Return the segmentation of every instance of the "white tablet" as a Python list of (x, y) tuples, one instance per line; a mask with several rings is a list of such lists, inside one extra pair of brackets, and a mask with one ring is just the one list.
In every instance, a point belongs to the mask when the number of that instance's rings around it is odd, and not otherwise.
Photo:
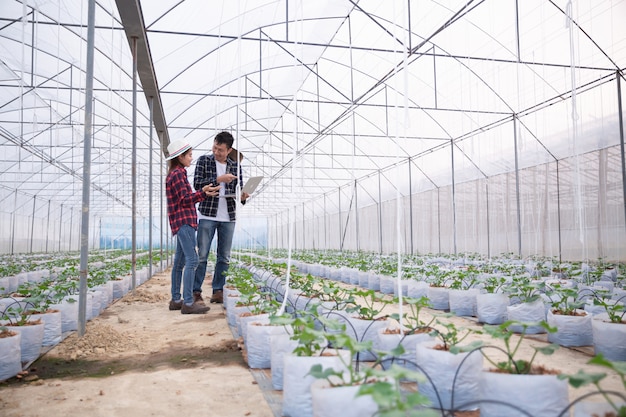
[[(250, 178), (245, 182), (244, 186), (241, 191), (243, 193), (241, 194), (246, 193), (250, 195), (254, 192), (261, 181), (264, 177), (262, 176), (256, 176)], [(234, 194), (227, 194), (223, 195), (218, 196), (220, 197), (236, 197), (236, 195)]]

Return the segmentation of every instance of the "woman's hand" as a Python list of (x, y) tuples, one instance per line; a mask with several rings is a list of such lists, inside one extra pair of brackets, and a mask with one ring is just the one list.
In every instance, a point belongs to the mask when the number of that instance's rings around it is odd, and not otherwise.
[(202, 190), (205, 194), (207, 196), (217, 196), (221, 187), (220, 185), (214, 186), (213, 186), (210, 184), (203, 187)]

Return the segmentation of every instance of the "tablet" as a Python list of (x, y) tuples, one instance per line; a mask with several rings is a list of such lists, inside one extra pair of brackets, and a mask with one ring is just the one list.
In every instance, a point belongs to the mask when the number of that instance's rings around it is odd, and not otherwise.
[[(261, 181), (264, 177), (262, 176), (255, 176), (257, 177), (252, 177), (247, 180), (244, 185), (244, 186), (241, 191), (243, 193), (241, 194), (246, 193), (250, 195), (254, 192)], [(220, 197), (236, 197), (236, 195), (234, 194), (227, 194), (223, 195), (218, 196)]]

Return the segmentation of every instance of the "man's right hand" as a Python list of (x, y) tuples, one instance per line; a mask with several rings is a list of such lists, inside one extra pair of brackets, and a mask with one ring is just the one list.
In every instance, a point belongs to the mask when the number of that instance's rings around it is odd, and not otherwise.
[(230, 183), (237, 178), (235, 175), (228, 173), (217, 177), (217, 182), (222, 183)]

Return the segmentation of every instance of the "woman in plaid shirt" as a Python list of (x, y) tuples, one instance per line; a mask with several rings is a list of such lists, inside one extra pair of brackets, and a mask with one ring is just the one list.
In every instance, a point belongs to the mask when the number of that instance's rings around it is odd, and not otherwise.
[[(166, 192), (169, 223), (173, 235), (177, 237), (177, 244), (171, 278), (171, 292), (172, 298), (169, 304), (169, 310), (181, 310), (181, 314), (204, 314), (211, 308), (200, 303), (194, 302), (192, 290), (196, 268), (198, 264), (198, 256), (196, 250), (196, 232), (198, 224), (195, 204), (210, 196), (216, 196), (219, 192), (220, 186), (204, 185), (201, 190), (193, 192), (188, 179), (186, 168), (190, 166), (192, 161), (192, 147), (185, 141), (180, 140), (171, 142), (168, 146), (169, 156), (165, 159), (170, 162), (166, 182)], [(183, 298), (181, 301), (181, 280), (183, 284)]]

